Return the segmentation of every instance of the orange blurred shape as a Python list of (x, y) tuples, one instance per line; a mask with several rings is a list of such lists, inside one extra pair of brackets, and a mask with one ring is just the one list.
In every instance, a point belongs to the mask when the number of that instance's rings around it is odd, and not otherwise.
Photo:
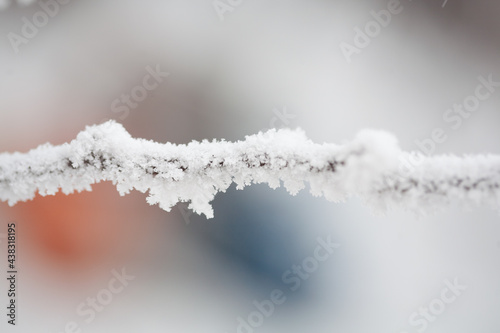
[(54, 196), (37, 196), (34, 200), (17, 204), (13, 208), (16, 219), (22, 226), (22, 233), (29, 245), (43, 256), (66, 269), (71, 268), (79, 270), (89, 266), (95, 266), (105, 262), (128, 259), (137, 251), (142, 238), (147, 236), (150, 224), (147, 223), (152, 207), (148, 207), (142, 195), (137, 192), (121, 197), (111, 183), (106, 182), (98, 184), (93, 184), (91, 193), (87, 191), (65, 195), (59, 192)]

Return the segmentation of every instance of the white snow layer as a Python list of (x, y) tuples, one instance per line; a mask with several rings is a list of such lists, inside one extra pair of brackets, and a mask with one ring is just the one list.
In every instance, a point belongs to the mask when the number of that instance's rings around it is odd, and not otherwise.
[(245, 185), (267, 182), (271, 188), (279, 188), (281, 180), (290, 194), (294, 195), (309, 183), (311, 193), (337, 203), (352, 195), (357, 195), (373, 208), (384, 210), (392, 206), (399, 206), (421, 212), (436, 210), (456, 199), (463, 206), (489, 204), (496, 208), (500, 207), (500, 156), (444, 156), (428, 157), (421, 154), (401, 152), (394, 136), (384, 132), (365, 130), (359, 133), (353, 141), (341, 145), (312, 143), (301, 130), (272, 130), (247, 137), (244, 141), (231, 142), (221, 141), (194, 141), (186, 145), (162, 144), (142, 139), (135, 139), (119, 124), (111, 120), (103, 124), (88, 127), (71, 142), (56, 147), (46, 143), (27, 153), (0, 153), (0, 199), (12, 205), (19, 201), (33, 199), (37, 191), (42, 195), (53, 195), (61, 189), (66, 195), (75, 191), (91, 190), (91, 184), (106, 180), (112, 181), (122, 196), (133, 189), (150, 193), (146, 201), (168, 211), (179, 202), (190, 202), (189, 209), (213, 218), (211, 202), (218, 191), (224, 192), (234, 181), (241, 190)]

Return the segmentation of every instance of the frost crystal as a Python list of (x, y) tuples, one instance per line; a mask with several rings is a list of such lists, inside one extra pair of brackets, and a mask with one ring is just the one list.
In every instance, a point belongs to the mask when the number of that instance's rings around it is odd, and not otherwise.
[[(149, 193), (147, 201), (169, 211), (177, 202), (190, 202), (189, 208), (210, 218), (214, 216), (210, 203), (219, 191), (224, 192), (234, 181), (239, 189), (254, 183), (268, 183), (271, 188), (278, 188), (281, 182), (292, 196), (309, 184), (311, 193), (316, 196), (324, 196), (331, 201), (342, 201), (352, 195), (358, 195), (374, 208), (381, 208), (396, 205), (420, 211), (432, 210), (441, 207), (455, 199), (466, 205), (487, 203), (496, 207), (500, 206), (500, 156), (471, 156), (462, 158), (453, 156), (426, 157), (415, 153), (404, 153), (398, 148), (397, 141), (392, 135), (379, 131), (361, 131), (352, 142), (341, 145), (329, 144), (316, 144), (309, 140), (301, 130), (272, 130), (247, 137), (244, 141), (231, 142), (221, 141), (194, 141), (186, 145), (162, 144), (142, 139), (134, 139), (120, 124), (110, 121), (103, 124), (88, 127), (71, 142), (59, 146), (43, 145), (26, 153), (0, 153), (0, 199), (12, 205), (19, 201), (33, 199), (37, 191), (42, 195), (53, 195), (61, 189), (66, 195), (75, 191), (91, 190), (91, 184), (105, 180), (112, 181), (121, 195), (127, 194), (133, 189)], [(402, 160), (419, 161), (410, 167), (400, 164)]]

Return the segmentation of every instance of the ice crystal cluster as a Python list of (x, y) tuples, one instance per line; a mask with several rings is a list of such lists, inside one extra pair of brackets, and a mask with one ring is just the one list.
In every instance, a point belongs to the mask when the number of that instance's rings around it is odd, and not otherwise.
[[(283, 184), (290, 194), (294, 195), (308, 184), (311, 193), (335, 202), (342, 201), (353, 195), (357, 195), (374, 208), (385, 208), (396, 205), (420, 211), (425, 211), (442, 207), (454, 199), (464, 204), (490, 204), (495, 207), (500, 206), (500, 156), (473, 156), (467, 157), (445, 156), (428, 157), (414, 153), (402, 152), (393, 136), (385, 132), (366, 130), (359, 133), (354, 140), (341, 145), (312, 143), (301, 130), (273, 130), (248, 136), (244, 140), (235, 142), (219, 141), (194, 141), (186, 145), (164, 144), (134, 138), (118, 123), (110, 121), (100, 125), (89, 126), (72, 141), (59, 146), (45, 144), (26, 153), (0, 153), (0, 199), (13, 205), (17, 202), (33, 199), (37, 192), (43, 195), (53, 195), (60, 190), (66, 194), (76, 191), (91, 190), (91, 185), (105, 180), (113, 182), (122, 196), (134, 189), (148, 194), (147, 203), (156, 204), (168, 212), (177, 202), (189, 202), (190, 209), (213, 218), (213, 211), (210, 203), (218, 192), (224, 192), (234, 181), (239, 189), (254, 183), (268, 183), (270, 187), (276, 188)], [(408, 169), (408, 160), (417, 161)]]

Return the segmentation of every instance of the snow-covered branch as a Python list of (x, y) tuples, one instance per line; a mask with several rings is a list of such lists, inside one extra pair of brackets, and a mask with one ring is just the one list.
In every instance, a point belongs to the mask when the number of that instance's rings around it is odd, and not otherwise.
[[(465, 205), (474, 204), (489, 204), (496, 208), (500, 207), (500, 156), (472, 156), (466, 157), (444, 156), (429, 157), (400, 151), (395, 138), (390, 134), (379, 131), (361, 131), (352, 142), (340, 145), (312, 143), (301, 130), (272, 130), (247, 137), (244, 141), (233, 142), (219, 141), (192, 142), (188, 145), (162, 144), (142, 139), (134, 139), (120, 124), (110, 121), (104, 124), (88, 127), (71, 142), (58, 146), (45, 144), (27, 153), (0, 153), (0, 200), (13, 204), (34, 198), (37, 191), (42, 195), (55, 194), (60, 188), (65, 195), (75, 191), (91, 190), (91, 185), (104, 180), (113, 181), (122, 196), (133, 189), (149, 193), (147, 201), (169, 211), (177, 202), (190, 202), (190, 208), (209, 217), (214, 216), (210, 203), (218, 191), (224, 192), (234, 181), (240, 189), (252, 183), (266, 182), (273, 188), (279, 187), (281, 180), (290, 194), (295, 194), (309, 183), (311, 193), (316, 196), (323, 196), (332, 201), (342, 201), (353, 195), (357, 195), (374, 208), (384, 208), (395, 205), (420, 211), (439, 208), (453, 200)], [(415, 161), (411, 170), (402, 166), (401, 161)]]

